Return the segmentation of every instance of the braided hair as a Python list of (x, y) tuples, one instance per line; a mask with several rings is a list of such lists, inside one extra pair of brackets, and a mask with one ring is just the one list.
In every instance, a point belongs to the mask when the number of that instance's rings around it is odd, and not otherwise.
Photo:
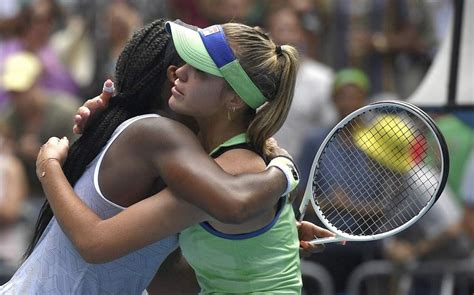
[[(151, 112), (156, 109), (162, 107), (166, 104), (165, 98), (157, 98), (157, 94), (161, 94), (161, 89), (167, 78), (166, 72), (169, 65), (178, 65), (183, 63), (176, 52), (170, 36), (165, 30), (165, 20), (159, 19), (136, 32), (126, 45), (118, 59), (116, 67), (115, 79), (116, 95), (111, 98), (109, 106), (104, 112), (91, 121), (88, 127), (80, 138), (71, 146), (68, 157), (63, 167), (65, 175), (73, 187), (84, 172), (88, 164), (96, 157), (107, 142), (116, 128), (123, 122), (132, 117)], [(46, 200), (41, 208), (32, 240), (25, 254), (25, 258), (31, 254), (53, 216), (53, 212), (47, 200)]]

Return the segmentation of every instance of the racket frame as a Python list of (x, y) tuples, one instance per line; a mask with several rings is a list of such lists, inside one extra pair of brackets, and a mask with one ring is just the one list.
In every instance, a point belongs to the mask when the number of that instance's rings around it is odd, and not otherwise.
[[(297, 220), (302, 221), (308, 206), (310, 202), (317, 216), (327, 229), (337, 235), (334, 237), (318, 238), (309, 242), (310, 244), (315, 245), (343, 241), (372, 241), (388, 237), (398, 233), (411, 226), (425, 214), (433, 205), (438, 199), (443, 191), (448, 177), (449, 167), (449, 157), (448, 148), (444, 137), (434, 122), (432, 118), (419, 108), (409, 103), (405, 102), (388, 100), (372, 103), (356, 110), (345, 117), (330, 131), (318, 149), (312, 164), (303, 198), (300, 205)], [(362, 113), (385, 107), (397, 107), (417, 116), (428, 126), (437, 139), (437, 146), (442, 157), (441, 166), (441, 181), (435, 192), (435, 196), (431, 197), (427, 205), (422, 208), (418, 214), (402, 225), (396, 228), (386, 232), (369, 236), (354, 236), (341, 231), (332, 225), (325, 217), (322, 213), (319, 206), (315, 201), (313, 197), (313, 178), (315, 172), (319, 167), (319, 160), (324, 150), (324, 148), (335, 133), (341, 129), (353, 119)]]

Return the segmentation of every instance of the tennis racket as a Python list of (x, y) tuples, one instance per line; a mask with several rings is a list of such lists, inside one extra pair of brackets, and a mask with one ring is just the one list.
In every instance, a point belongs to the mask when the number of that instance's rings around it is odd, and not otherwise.
[(302, 221), (310, 201), (317, 216), (327, 229), (335, 233), (335, 237), (322, 238), (311, 241), (313, 245), (342, 241), (371, 241), (391, 236), (411, 226), (429, 210), (440, 196), (446, 183), (449, 167), (449, 160), (447, 146), (441, 133), (431, 118), (423, 111), (417, 107), (408, 103), (395, 101), (384, 101), (371, 104), (354, 111), (335, 126), (327, 136), (320, 147), (313, 162), (304, 196), (299, 209), (298, 219)]

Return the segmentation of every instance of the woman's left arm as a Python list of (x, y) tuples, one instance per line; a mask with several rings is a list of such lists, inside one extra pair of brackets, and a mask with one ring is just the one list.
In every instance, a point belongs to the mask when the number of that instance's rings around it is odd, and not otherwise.
[(42, 148), (38, 157), (37, 166), (37, 175), (41, 182), (45, 193), (57, 219), (61, 227), (83, 258), (90, 263), (103, 263), (111, 261), (178, 232), (192, 225), (209, 218), (202, 210), (180, 199), (174, 197), (168, 189), (166, 189), (131, 206), (111, 218), (103, 220), (79, 198), (67, 180), (62, 170), (60, 159), (65, 159), (68, 144), (67, 139), (61, 139), (59, 143), (57, 138), (51, 138), (46, 144), (46, 148)]

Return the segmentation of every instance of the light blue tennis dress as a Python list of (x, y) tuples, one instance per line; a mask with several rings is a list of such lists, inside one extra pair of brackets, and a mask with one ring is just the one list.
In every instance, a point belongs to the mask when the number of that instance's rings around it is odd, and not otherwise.
[[(20, 267), (8, 283), (0, 287), (0, 294), (114, 294), (141, 294), (153, 278), (158, 268), (163, 261), (178, 245), (177, 235), (173, 235), (153, 244), (108, 263), (100, 264), (88, 264), (80, 255), (60, 227), (54, 217), (47, 227), (37, 246), (31, 255)], [(98, 175), (100, 164), (109, 147), (125, 128), (134, 122), (143, 118), (155, 117), (159, 115), (150, 114), (134, 117), (122, 123), (115, 131), (108, 143), (97, 157), (93, 160), (75, 186), (74, 190), (87, 205), (103, 219), (109, 218), (119, 213), (124, 208), (108, 200), (102, 195), (98, 183)]]

